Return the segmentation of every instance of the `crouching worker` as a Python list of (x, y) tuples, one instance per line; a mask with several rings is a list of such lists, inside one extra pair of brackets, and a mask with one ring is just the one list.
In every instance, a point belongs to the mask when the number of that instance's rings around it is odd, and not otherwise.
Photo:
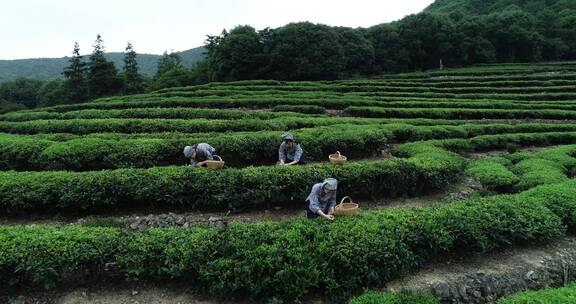
[(217, 154), (215, 148), (206, 143), (202, 143), (192, 146), (186, 146), (183, 152), (185, 157), (190, 159), (190, 165), (195, 167), (199, 167), (206, 166), (206, 162), (209, 160), (213, 160)]
[(334, 210), (336, 203), (337, 180), (333, 178), (326, 178), (322, 183), (318, 183), (313, 186), (311, 192), (306, 200), (308, 204), (307, 214), (307, 218), (312, 219), (316, 218), (320, 216), (328, 220), (334, 220)]
[(290, 133), (285, 133), (282, 137), (283, 142), (281, 144), (279, 150), (279, 158), (278, 165), (302, 165), (306, 164), (305, 154), (301, 146), (294, 138)]

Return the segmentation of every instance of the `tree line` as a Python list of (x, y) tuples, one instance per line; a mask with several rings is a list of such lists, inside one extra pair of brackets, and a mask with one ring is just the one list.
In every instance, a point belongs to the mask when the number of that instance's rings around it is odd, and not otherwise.
[(250, 26), (239, 26), (218, 36), (209, 36), (206, 45), (208, 53), (204, 62), (209, 81), (230, 81), (244, 79), (313, 80), (325, 80), (389, 73), (419, 71), (443, 66), (458, 67), (476, 64), (497, 63), (531, 62), (576, 59), (576, 10), (567, 9), (559, 12), (548, 10), (532, 14), (515, 5), (485, 15), (470, 15), (457, 11), (449, 14), (423, 13), (408, 16), (399, 21), (366, 28), (331, 27), (326, 25), (307, 23), (294, 23), (275, 29), (256, 30)]
[(0, 113), (40, 106), (47, 106), (62, 103), (70, 103), (84, 101), (106, 96), (123, 95), (147, 92), (167, 87), (182, 85), (192, 83), (192, 70), (184, 67), (178, 54), (165, 52), (162, 57), (158, 60), (156, 73), (152, 78), (140, 73), (137, 61), (137, 54), (129, 41), (124, 51), (124, 67), (119, 71), (112, 62), (106, 59), (104, 55), (105, 49), (101, 35), (97, 35), (93, 49), (87, 61), (80, 54), (80, 46), (74, 42), (72, 56), (69, 60), (69, 64), (63, 71), (63, 79), (45, 81), (22, 78), (12, 81), (0, 83)]
[(525, 11), (515, 4), (484, 15), (475, 15), (458, 10), (447, 13), (426, 12), (408, 16), (398, 21), (365, 28), (334, 27), (306, 22), (293, 23), (274, 29), (267, 28), (259, 30), (247, 25), (239, 26), (215, 36), (208, 36), (205, 44), (206, 58), (193, 68), (185, 68), (177, 54), (165, 52), (159, 61), (156, 75), (150, 78), (139, 74), (135, 51), (130, 43), (126, 46), (123, 70), (119, 72), (103, 55), (104, 47), (99, 34), (87, 64), (82, 59), (78, 45), (74, 45), (74, 55), (64, 73), (65, 79), (45, 82), (25, 79), (0, 84), (0, 108), (10, 109), (67, 102), (76, 102), (106, 96), (146, 92), (162, 88), (206, 83), (214, 81), (229, 81), (255, 79), (300, 80), (330, 80), (373, 75), (424, 70), (443, 66), (452, 67), (501, 62), (529, 62), (576, 59), (576, 9), (542, 9)]

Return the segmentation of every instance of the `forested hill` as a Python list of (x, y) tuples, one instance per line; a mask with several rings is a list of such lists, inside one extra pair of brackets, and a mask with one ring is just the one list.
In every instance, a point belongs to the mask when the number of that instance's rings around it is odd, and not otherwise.
[[(0, 82), (8, 81), (20, 78), (26, 78), (40, 80), (47, 80), (51, 79), (62, 78), (62, 72), (65, 67), (69, 65), (68, 57), (62, 58), (46, 58), (30, 59), (8, 60), (0, 60)], [(156, 74), (157, 64), (162, 55), (142, 54), (138, 54), (137, 60), (139, 65), (140, 73), (150, 76)], [(201, 47), (200, 47), (176, 53), (181, 57), (183, 65), (187, 67), (191, 67), (201, 60), (205, 49)], [(124, 53), (106, 53), (105, 56), (108, 60), (113, 62), (118, 69), (122, 69), (123, 64)], [(83, 58), (87, 61), (89, 54)]]
[(565, 10), (576, 10), (576, 1), (572, 0), (437, 0), (427, 8), (424, 12), (433, 13), (450, 13), (459, 12), (468, 15), (484, 15), (503, 10), (513, 5), (514, 5), (529, 13), (538, 14), (544, 13), (548, 10), (551, 10), (557, 13), (560, 13)]

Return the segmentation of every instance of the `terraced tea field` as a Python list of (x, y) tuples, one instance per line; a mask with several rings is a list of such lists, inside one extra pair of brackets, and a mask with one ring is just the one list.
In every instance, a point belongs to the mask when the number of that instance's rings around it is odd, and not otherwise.
[[(153, 93), (101, 99), (95, 101), (1, 114), (0, 120), (0, 286), (7, 298), (27, 290), (68, 288), (118, 280), (165, 284), (183, 284), (208, 297), (261, 301), (271, 300), (320, 299), (331, 302), (343, 302), (367, 288), (382, 289), (391, 281), (412, 274), (444, 257), (481, 256), (521, 245), (540, 245), (570, 236), (576, 227), (576, 182), (573, 178), (576, 166), (576, 62), (492, 66), (384, 76), (376, 79), (308, 82), (247, 81), (165, 89)], [(331, 221), (305, 220), (305, 200), (313, 184), (328, 177), (339, 179), (338, 197), (351, 196), (363, 209), (358, 216)], [(202, 142), (211, 143), (227, 163), (223, 170), (189, 167), (182, 153), (182, 147)], [(303, 146), (309, 164), (304, 166), (275, 166), (282, 134), (289, 130)], [(340, 150), (350, 161), (340, 166), (328, 163), (328, 155)]]

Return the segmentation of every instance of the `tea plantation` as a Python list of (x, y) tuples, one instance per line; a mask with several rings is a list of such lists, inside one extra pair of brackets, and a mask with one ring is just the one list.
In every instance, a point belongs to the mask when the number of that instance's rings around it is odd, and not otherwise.
[[(89, 102), (0, 114), (0, 217), (26, 224), (0, 226), (0, 290), (49, 289), (66, 286), (81, 276), (84, 285), (110, 279), (185, 284), (212, 297), (287, 302), (318, 297), (333, 302), (372, 303), (405, 303), (396, 298), (419, 298), (424, 303), (436, 303), (430, 295), (381, 295), (374, 292), (357, 298), (366, 289), (385, 287), (387, 282), (413, 272), (444, 255), (482, 254), (521, 244), (542, 244), (576, 231), (576, 72), (576, 62), (561, 62), (450, 69), (421, 73), (387, 75), (372, 79), (316, 82), (246, 81), (164, 89), (153, 93), (100, 99)], [(312, 185), (328, 177), (338, 178), (338, 198), (348, 195), (360, 203), (380, 204), (379, 208), (364, 208), (357, 216), (336, 218), (333, 222), (295, 218), (281, 221), (231, 222), (224, 227), (170, 227), (133, 230), (124, 227), (36, 224), (37, 218), (103, 216), (153, 210), (183, 212), (264, 210), (274, 206), (301, 210)], [(416, 208), (386, 208), (387, 199), (435, 194), (474, 178), (483, 188), (464, 199)], [(204, 142), (212, 144), (227, 163), (222, 170), (189, 167), (182, 153), (184, 146)], [(304, 147), (309, 164), (304, 166), (275, 166), (282, 134), (289, 130)], [(327, 157), (338, 150), (350, 160), (344, 165), (331, 165)], [(527, 303), (516, 297), (501, 303)]]

